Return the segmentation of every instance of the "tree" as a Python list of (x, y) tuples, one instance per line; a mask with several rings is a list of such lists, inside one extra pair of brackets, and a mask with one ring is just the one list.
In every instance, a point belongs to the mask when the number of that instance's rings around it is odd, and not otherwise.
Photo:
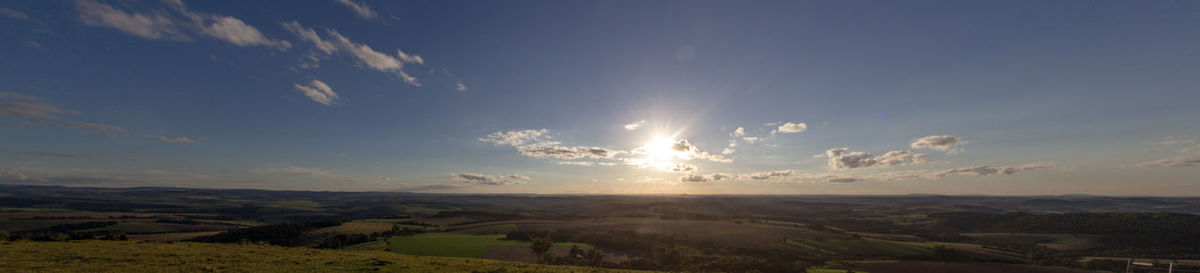
[(605, 255), (603, 251), (599, 250), (591, 249), (584, 254), (587, 261), (593, 266), (599, 266), (603, 265), (603, 260)]
[(532, 252), (537, 256), (540, 261), (545, 261), (545, 256), (548, 251), (553, 247), (553, 243), (549, 237), (550, 236), (544, 237), (538, 237), (532, 238), (531, 247)]
[(10, 236), (8, 231), (2, 230), (0, 230), (0, 242), (3, 242), (8, 240), (9, 236)]
[(584, 258), (584, 252), (577, 246), (579, 245), (572, 245), (572, 246), (568, 253), (568, 260), (572, 260), (572, 261)]

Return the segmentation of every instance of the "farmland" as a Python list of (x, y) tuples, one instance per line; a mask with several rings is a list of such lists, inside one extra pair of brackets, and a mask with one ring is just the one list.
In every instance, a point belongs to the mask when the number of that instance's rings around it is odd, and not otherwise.
[[(484, 257), (488, 247), (497, 246), (513, 246), (523, 248), (524, 252), (529, 250), (527, 242), (508, 240), (503, 240), (504, 235), (477, 235), (453, 233), (435, 233), (387, 239), (388, 247), (394, 252), (413, 255), (455, 257), (474, 257), (479, 258)], [(586, 246), (584, 243), (576, 245)], [(570, 245), (568, 242), (561, 245)]]
[[(1056, 202), (1043, 202), (1046, 197), (800, 196), (616, 196), (436, 195), (432, 194), (172, 189), (142, 189), (130, 190), (0, 185), (0, 228), (12, 241), (67, 242), (67, 246), (95, 239), (141, 241), (201, 246), (187, 241), (240, 245), (279, 245), (303, 250), (336, 249), (364, 255), (414, 255), (497, 260), (624, 269), (715, 272), (816, 272), (847, 269), (877, 273), (900, 270), (996, 268), (1050, 270), (1029, 272), (1062, 272), (1063, 268), (1114, 270), (1124, 265), (1118, 260), (1086, 257), (1136, 257), (1147, 260), (1200, 260), (1200, 249), (1195, 249), (1200, 211), (1200, 198), (1160, 198), (1062, 197)], [(534, 239), (553, 243), (541, 259), (531, 251)], [(890, 261), (869, 265), (861, 261)]]

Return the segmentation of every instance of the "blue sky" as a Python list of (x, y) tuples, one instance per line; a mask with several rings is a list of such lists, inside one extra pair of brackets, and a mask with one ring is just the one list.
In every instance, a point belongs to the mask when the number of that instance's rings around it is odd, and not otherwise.
[(1032, 194), (1185, 195), (1200, 191), (1200, 106), (1200, 3), (1184, 1), (1141, 3), (1112, 1), (828, 1), (824, 2), (638, 1), (287, 1), (79, 1), (6, 1), (0, 9), (0, 183), (114, 187), (157, 186), (323, 190), (395, 190), (431, 192), (705, 194)]

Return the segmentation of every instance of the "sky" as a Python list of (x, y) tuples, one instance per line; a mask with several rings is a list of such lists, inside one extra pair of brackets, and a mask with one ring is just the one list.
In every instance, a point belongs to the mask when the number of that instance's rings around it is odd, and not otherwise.
[(284, 190), (584, 194), (777, 194), (1196, 195), (1200, 183), (1200, 1), (392, 1), (350, 0), (290, 1), (63, 0), (0, 2), (0, 184), (129, 187), (251, 188)]

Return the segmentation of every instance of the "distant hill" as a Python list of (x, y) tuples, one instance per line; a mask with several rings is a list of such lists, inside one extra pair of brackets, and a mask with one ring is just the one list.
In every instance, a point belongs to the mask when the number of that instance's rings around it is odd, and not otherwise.
[(302, 248), (292, 248), (246, 244), (166, 243), (126, 241), (106, 241), (90, 240), (65, 242), (10, 242), (0, 243), (0, 263), (7, 272), (511, 272), (645, 272), (568, 266), (555, 266), (480, 259), (412, 256), (381, 251), (325, 250)]

